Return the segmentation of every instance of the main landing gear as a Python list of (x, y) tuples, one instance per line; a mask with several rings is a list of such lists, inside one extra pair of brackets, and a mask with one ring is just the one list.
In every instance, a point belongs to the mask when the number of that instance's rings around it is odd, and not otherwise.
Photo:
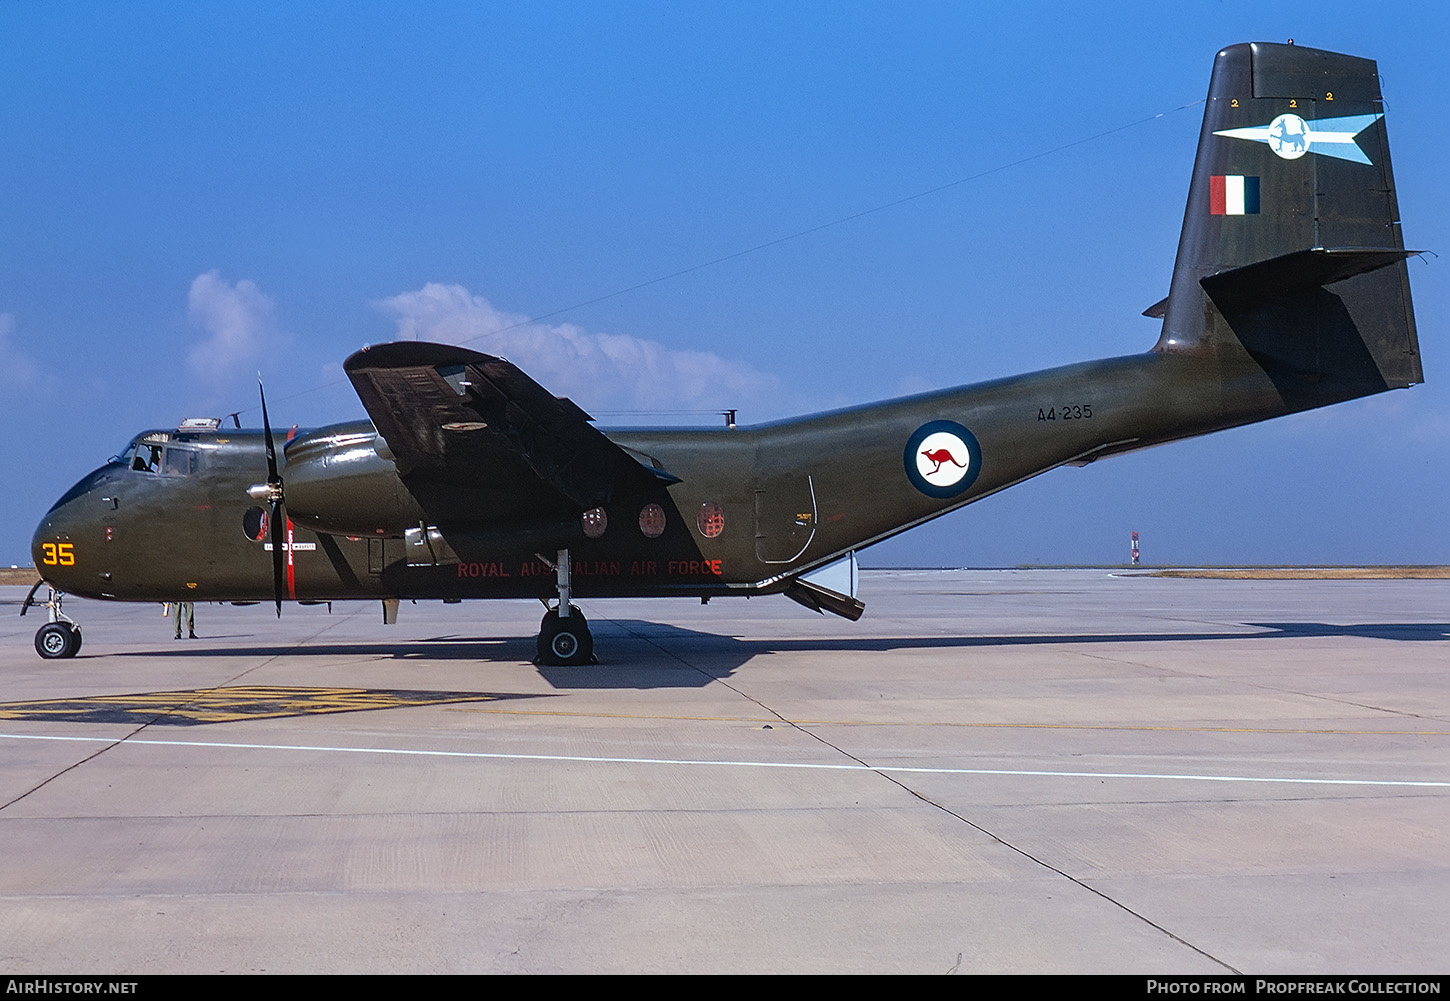
[[(61, 659), (74, 657), (81, 647), (82, 639), (79, 625), (62, 611), (62, 593), (52, 588), (48, 588), (48, 597), (44, 604), (47, 610), (48, 620), (37, 632), (34, 643), (37, 653), (44, 659)], [(40, 581), (33, 587), (22, 605), (22, 617), (34, 601), (35, 593), (44, 582)]]
[(593, 654), (593, 639), (586, 619), (578, 607), (571, 603), (570, 564), (569, 550), (558, 550), (557, 562), (545, 561), (555, 568), (557, 579), (558, 605), (547, 610), (541, 623), (534, 663), (543, 666), (578, 666), (598, 663)]
[(585, 617), (577, 606), (569, 605), (567, 617), (557, 608), (550, 608), (543, 617), (537, 642), (536, 664), (547, 666), (574, 666), (598, 663), (593, 654), (593, 640)]

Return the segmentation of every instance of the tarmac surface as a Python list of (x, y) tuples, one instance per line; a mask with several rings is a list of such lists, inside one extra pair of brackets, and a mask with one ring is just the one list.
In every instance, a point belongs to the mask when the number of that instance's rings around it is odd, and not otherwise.
[(197, 606), (198, 641), (177, 640), (158, 607), (66, 601), (86, 640), (76, 660), (41, 661), (30, 644), (43, 616), (16, 617), (25, 588), (0, 587), (0, 965), (5, 974), (221, 972), (710, 972), (1445, 973), (1450, 937), (1450, 580), (1243, 581), (1041, 571), (864, 572), (860, 623), (813, 615), (784, 599), (585, 601), (602, 664), (545, 670), (531, 664), (538, 603), (405, 604), (398, 625), (383, 626), (377, 605), (319, 607)]

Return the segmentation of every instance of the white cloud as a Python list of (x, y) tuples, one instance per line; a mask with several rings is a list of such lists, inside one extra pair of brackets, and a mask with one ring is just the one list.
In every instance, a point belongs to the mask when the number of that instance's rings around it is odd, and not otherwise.
[(36, 388), (38, 383), (43, 378), (39, 365), (17, 346), (15, 335), (16, 322), (12, 313), (0, 313), (0, 386), (18, 389)]
[(553, 393), (570, 397), (585, 407), (654, 410), (690, 410), (732, 407), (767, 399), (778, 383), (775, 377), (708, 352), (671, 349), (657, 342), (619, 334), (592, 333), (572, 324), (527, 323), (527, 316), (500, 311), (484, 297), (473, 295), (463, 286), (429, 283), (420, 290), (402, 293), (374, 304), (397, 322), (399, 338), (458, 344), (508, 358)]
[(239, 376), (254, 374), (256, 366), (275, 340), (277, 331), (272, 300), (262, 292), (254, 282), (245, 279), (231, 283), (222, 278), (216, 269), (196, 276), (191, 285), (188, 296), (188, 311), (191, 322), (207, 334), (207, 338), (188, 353), (188, 368), (192, 376), (213, 390), (219, 389)]

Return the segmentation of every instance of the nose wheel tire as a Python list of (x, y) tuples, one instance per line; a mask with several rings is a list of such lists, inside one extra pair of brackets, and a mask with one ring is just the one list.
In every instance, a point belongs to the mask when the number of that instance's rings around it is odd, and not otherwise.
[(81, 635), (79, 630), (64, 622), (53, 622), (43, 625), (38, 631), (35, 638), (35, 648), (41, 657), (47, 659), (61, 659), (74, 657), (81, 646)]
[(586, 619), (576, 606), (570, 605), (567, 618), (560, 618), (557, 609), (550, 609), (543, 618), (537, 642), (537, 653), (534, 663), (545, 666), (578, 666), (597, 663), (593, 655), (593, 641)]

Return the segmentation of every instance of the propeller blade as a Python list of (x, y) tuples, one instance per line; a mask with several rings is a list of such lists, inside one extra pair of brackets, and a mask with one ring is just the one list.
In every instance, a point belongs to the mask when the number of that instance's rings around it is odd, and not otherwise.
[(280, 485), (281, 479), (277, 468), (275, 445), (266, 406), (264, 389), (259, 375), (259, 391), (265, 438), (265, 450), (268, 466), (268, 475), (267, 484), (272, 485)]
[(273, 572), (274, 578), (274, 593), (277, 617), (280, 618), (285, 584), (286, 543), (283, 507), (281, 500), (272, 502), (270, 516)]
[(268, 467), (267, 484), (273, 491), (269, 520), (271, 538), (276, 614), (280, 619), (285, 583), (285, 566), (286, 558), (283, 502), (281, 492), (282, 482), (277, 466), (275, 445), (265, 401), (265, 393), (259, 374), (259, 390), (265, 439), (265, 450)]

